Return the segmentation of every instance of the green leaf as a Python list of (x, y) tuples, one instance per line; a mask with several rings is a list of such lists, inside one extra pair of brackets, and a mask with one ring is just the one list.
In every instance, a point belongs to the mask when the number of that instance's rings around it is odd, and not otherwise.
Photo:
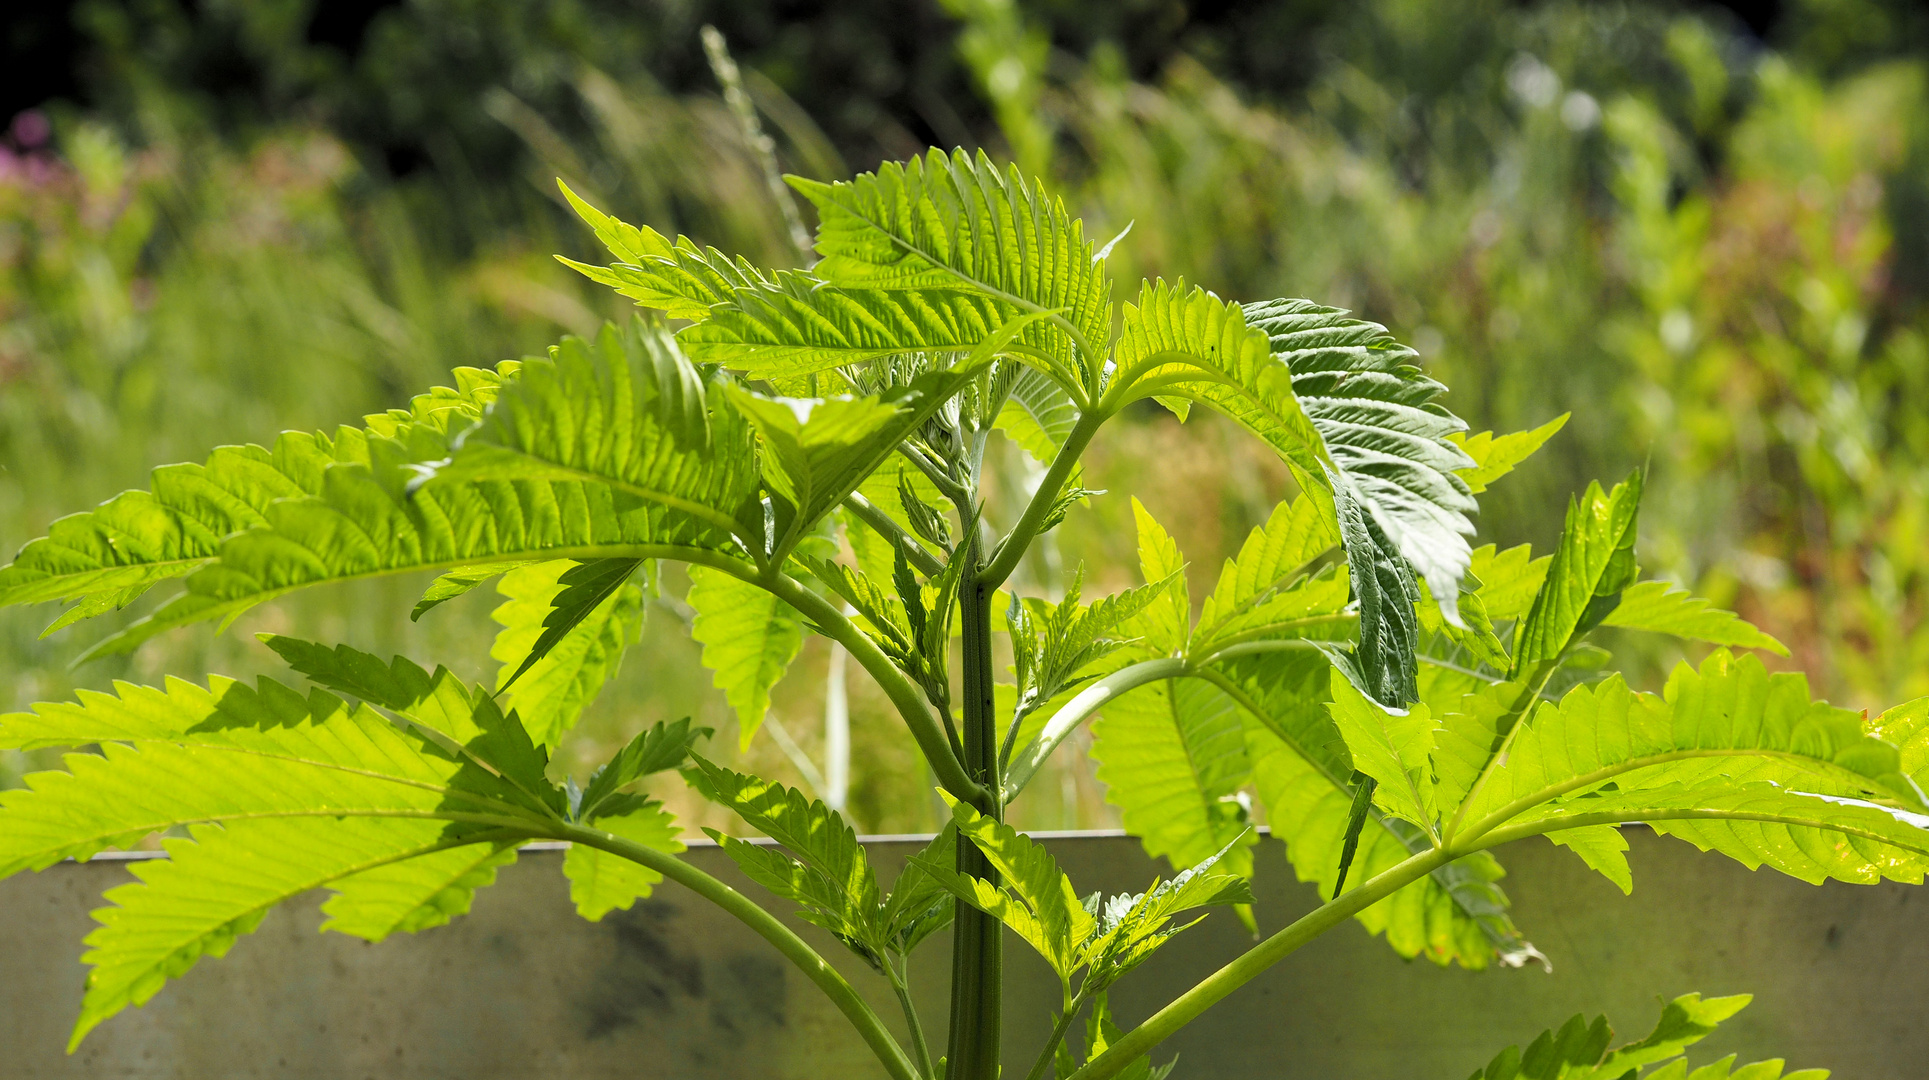
[(1000, 877), (998, 886), (920, 857), (913, 860), (919, 868), (967, 903), (1000, 920), (1036, 949), (1063, 981), (1069, 978), (1082, 961), (1079, 951), (1098, 925), (1079, 899), (1070, 881), (1043, 847), (1003, 824), (940, 792), (952, 809), (959, 836), (977, 846)]
[(680, 767), (691, 753), (694, 742), (712, 734), (712, 728), (692, 728), (690, 717), (671, 723), (659, 723), (637, 735), (607, 763), (596, 770), (589, 784), (582, 793), (575, 815), (585, 819), (595, 817), (604, 802), (614, 797), (621, 788), (650, 774)]
[(907, 956), (927, 937), (950, 923), (957, 909), (950, 891), (922, 869), (922, 865), (955, 866), (957, 830), (948, 823), (933, 839), (907, 862), (894, 883), (881, 915), (888, 941), (900, 955)]
[(885, 951), (893, 947), (894, 935), (885, 917), (878, 882), (853, 829), (838, 813), (792, 788), (722, 768), (694, 754), (693, 765), (683, 773), (699, 794), (736, 812), (746, 822), (785, 847), (788, 854), (715, 833), (711, 834), (747, 875), (777, 895), (803, 905), (802, 917), (828, 930), (875, 967), (881, 967)]
[(1868, 725), (1869, 734), (1898, 748), (1899, 769), (1919, 785), (1929, 784), (1929, 695), (1896, 706), (1886, 711)]
[(419, 621), (422, 615), (447, 601), (466, 594), (481, 585), (510, 571), (530, 564), (526, 562), (512, 562), (459, 567), (439, 576), (424, 593), (410, 614), (411, 621)]
[(1001, 326), (1019, 316), (1007, 306), (991, 300), (940, 292), (906, 292), (837, 287), (802, 271), (781, 271), (771, 283), (745, 289), (708, 311), (704, 320), (679, 332), (676, 339), (692, 358), (745, 372), (752, 379), (781, 379), (819, 373), (897, 354), (968, 352), (995, 335)]
[(1563, 428), (1572, 413), (1564, 413), (1537, 428), (1495, 437), (1491, 431), (1469, 436), (1458, 433), (1449, 435), (1448, 439), (1460, 447), (1475, 464), (1471, 467), (1460, 469), (1457, 473), (1475, 495), (1481, 493), (1539, 450), (1551, 436)]
[(713, 305), (726, 301), (738, 292), (766, 283), (763, 273), (741, 257), (734, 261), (714, 248), (703, 249), (682, 235), (673, 243), (646, 226), (631, 226), (594, 208), (559, 181), (558, 185), (567, 200), (618, 262), (605, 267), (591, 266), (558, 256), (558, 261), (638, 302), (638, 306), (660, 309), (673, 318), (703, 319)]
[(1524, 544), (1499, 552), (1490, 544), (1473, 550), (1470, 574), (1481, 583), (1478, 594), (1490, 618), (1495, 621), (1518, 620), (1528, 613), (1547, 575), (1553, 557), (1532, 558), (1530, 545)]
[[(816, 245), (823, 258), (814, 272), (837, 287), (958, 294), (985, 298), (1020, 312), (1061, 311), (1091, 349), (1102, 349), (1111, 328), (1109, 284), (1078, 221), (1014, 168), (1002, 174), (982, 151), (974, 158), (959, 149), (948, 155), (935, 149), (905, 164), (888, 163), (847, 183), (826, 184), (791, 176), (788, 181), (816, 206), (820, 222)], [(1051, 323), (1028, 325), (1022, 340), (1054, 357), (1069, 372), (1096, 365), (1098, 356), (1075, 357), (1068, 335)]]
[(218, 447), (204, 464), (171, 464), (153, 470), (150, 491), (126, 491), (93, 510), (58, 519), (47, 536), (26, 545), (12, 565), (0, 570), (0, 606), (78, 598), (98, 598), (102, 603), (84, 609), (95, 615), (122, 606), (158, 582), (192, 573), (214, 558), (228, 536), (267, 524), (273, 502), (320, 494), (325, 470), (341, 450), (367, 440), (405, 436), (418, 427), (445, 432), (478, 416), (520, 366), (512, 361), (495, 370), (456, 369), (457, 388), (437, 388), (414, 399), (409, 409), (370, 416), (362, 429), (345, 429), (333, 440), (318, 434), (285, 432), (270, 450), (255, 445)]
[(1555, 844), (1569, 848), (1589, 867), (1604, 875), (1627, 895), (1633, 891), (1632, 873), (1625, 856), (1628, 846), (1618, 827), (1610, 825), (1593, 825), (1569, 830), (1559, 830), (1547, 833), (1547, 838)]
[[(460, 910), (481, 878), (471, 869), (452, 873), (442, 851), (470, 849), (480, 863), (508, 836), (529, 834), (530, 813), (520, 791), (428, 738), (319, 690), (306, 698), (266, 678), (254, 688), (215, 676), (206, 688), (174, 679), (165, 690), (121, 684), (114, 695), (84, 692), (75, 704), (48, 704), (0, 719), (0, 737), (15, 745), (100, 745), (100, 753), (67, 755), (68, 772), (33, 773), (26, 788), (0, 794), (0, 876), (133, 843), (144, 836), (186, 825), (192, 838), (168, 841), (172, 860), (136, 868), (142, 883), (109, 892), (117, 906), (102, 913), (87, 962), (95, 965), (76, 1038), (115, 1011), (146, 1000), (203, 955), (220, 955), (279, 901), (320, 885), (346, 881), (332, 927), (371, 936), (433, 924)], [(438, 856), (433, 865), (383, 873), (377, 871), (419, 856)]]
[(546, 779), (547, 752), (535, 744), (515, 713), (505, 715), (485, 689), (470, 686), (440, 666), (433, 675), (399, 655), (386, 665), (372, 655), (341, 645), (333, 649), (287, 637), (263, 634), (262, 639), (296, 669), (320, 685), (349, 694), (397, 714), (441, 744), (501, 775), (529, 798), (528, 806), (543, 813), (560, 815), (565, 808), (563, 793)]
[(1686, 639), (1720, 645), (1762, 649), (1784, 656), (1790, 655), (1785, 645), (1732, 613), (1713, 607), (1711, 602), (1661, 580), (1634, 584), (1624, 591), (1618, 604), (1602, 621), (1602, 625), (1669, 634)]
[[(1268, 335), (1274, 363), (1290, 370), (1290, 389), (1269, 390), (1270, 397), (1292, 397), (1318, 434), (1331, 460), (1397, 554), (1427, 581), (1450, 623), (1457, 622), (1457, 591), (1471, 559), (1467, 537), (1475, 531), (1467, 516), (1477, 508), (1467, 483), (1457, 474), (1474, 462), (1451, 438), (1467, 426), (1433, 400), (1445, 389), (1413, 366), (1416, 354), (1390, 337), (1382, 325), (1346, 318), (1346, 312), (1300, 300), (1275, 300), (1244, 307), (1246, 324)], [(1248, 421), (1247, 426), (1278, 445), (1277, 441)], [(1251, 376), (1236, 376), (1241, 385), (1257, 381)]]
[(784, 501), (775, 523), (781, 538), (772, 553), (775, 557), (788, 551), (794, 540), (857, 489), (863, 480), (877, 471), (918, 428), (970, 381), (973, 371), (962, 369), (927, 373), (877, 396), (853, 399), (772, 399), (733, 389), (731, 398), (757, 430), (764, 453), (764, 477), (772, 493)]
[[(571, 899), (581, 917), (596, 922), (613, 910), (630, 908), (637, 899), (647, 898), (662, 876), (655, 870), (600, 849), (579, 843), (572, 845), (564, 857), (564, 872), (569, 881)], [(617, 796), (604, 803), (605, 810), (589, 821), (590, 826), (666, 854), (677, 854), (685, 850), (673, 817), (661, 805), (633, 796)]]
[(321, 927), (377, 942), (396, 932), (412, 933), (445, 924), (469, 911), (475, 892), (494, 883), (498, 869), (517, 860), (517, 843), (512, 840), (455, 847), (371, 868), (334, 881), (330, 886), (337, 894), (321, 906), (328, 919)]
[(1515, 649), (1515, 663), (1520, 670), (1536, 663), (1558, 659), (1574, 641), (1600, 623), (1620, 602), (1622, 591), (1634, 584), (1638, 571), (1633, 548), (1644, 475), (1637, 471), (1607, 494), (1594, 482), (1581, 497), (1570, 502), (1562, 538), (1534, 604), (1521, 626)]
[(550, 359), (525, 363), (516, 386), (497, 400), (480, 424), (462, 437), (452, 460), (431, 472), (431, 482), (466, 480), (592, 480), (606, 483), (625, 496), (660, 505), (726, 535), (737, 529), (737, 519), (755, 495), (757, 478), (749, 426), (723, 399), (722, 384), (710, 385), (684, 360), (665, 330), (636, 321), (621, 330), (607, 323), (592, 342), (569, 336), (550, 350)]
[(1628, 796), (1650, 787), (1771, 784), (1810, 794), (1857, 799), (1892, 799), (1921, 809), (1922, 792), (1903, 774), (1896, 748), (1865, 734), (1858, 714), (1810, 700), (1805, 677), (1790, 673), (1770, 674), (1752, 654), (1737, 659), (1718, 649), (1697, 670), (1681, 664), (1670, 677), (1664, 696), (1632, 693), (1617, 675), (1595, 687), (1577, 686), (1556, 706), (1544, 703), (1514, 735), (1503, 760), (1491, 768), (1487, 783), (1472, 794), (1462, 815), (1467, 822), (1594, 812), (1602, 799)]
[(1430, 831), (1437, 815), (1431, 761), (1438, 725), (1425, 704), (1417, 703), (1402, 714), (1392, 712), (1356, 691), (1345, 679), (1332, 684), (1333, 700), (1329, 710), (1350, 751), (1356, 769), (1378, 782), (1378, 803), (1386, 810)]
[(691, 585), (686, 601), (696, 612), (691, 636), (703, 646), (701, 662), (712, 671), (714, 686), (723, 690), (739, 721), (740, 745), (747, 749), (769, 708), (769, 692), (801, 650), (804, 633), (804, 618), (772, 593), (724, 572), (701, 566), (690, 566)]
[[(1207, 643), (1267, 623), (1269, 616), (1258, 611), (1308, 571), (1311, 563), (1340, 542), (1337, 530), (1321, 511), (1317, 500), (1302, 497), (1276, 505), (1265, 524), (1251, 531), (1237, 555), (1225, 562), (1213, 592), (1204, 600), (1197, 633)], [(1299, 601), (1308, 612), (1326, 607), (1330, 599)], [(1346, 582), (1340, 578), (1336, 589), (1342, 607), (1347, 599)]]
[(1251, 780), (1242, 716), (1234, 702), (1216, 687), (1197, 678), (1150, 683), (1105, 703), (1103, 717), (1092, 725), (1092, 755), (1098, 762), (1097, 778), (1106, 786), (1106, 800), (1120, 809), (1126, 832), (1139, 837), (1149, 857), (1166, 857), (1175, 869), (1186, 870), (1232, 847), (1221, 862), (1222, 871), (1249, 878), (1252, 868), (1251, 846), (1257, 842), (1237, 793)]
[(1143, 639), (1144, 650), (1150, 655), (1175, 655), (1184, 652), (1191, 637), (1191, 610), (1188, 590), (1183, 571), (1185, 564), (1175, 542), (1135, 496), (1132, 503), (1137, 532), (1141, 574), (1148, 585), (1167, 581), (1171, 583), (1127, 624), (1128, 632)]
[(616, 673), (625, 649), (639, 639), (645, 615), (643, 590), (629, 581), (643, 560), (606, 559), (583, 563), (561, 560), (526, 565), (503, 576), (497, 587), (506, 600), (491, 615), (502, 626), (490, 654), (501, 663), (496, 692), (507, 695), (536, 743), (553, 749), (605, 684)]
[[(1665, 1061), (1673, 1064), (1646, 1074), (1646, 1080), (1685, 1080), (1687, 1065), (1681, 1058), (1687, 1047), (1701, 1040), (1750, 1002), (1750, 995), (1704, 999), (1698, 994), (1687, 994), (1666, 1003), (1655, 1030), (1646, 1038), (1609, 1052), (1613, 1034), (1603, 1015), (1590, 1023), (1578, 1014), (1557, 1030), (1546, 1030), (1523, 1051), (1510, 1046), (1469, 1080), (1631, 1080), (1640, 1069)], [(1727, 1080), (1732, 1056), (1723, 1062), (1694, 1072), (1695, 1080)], [(1750, 1066), (1752, 1080), (1773, 1080), (1780, 1075), (1780, 1061)], [(1825, 1073), (1805, 1075), (1811, 1080), (1823, 1080)]]
[[(1352, 797), (1348, 780), (1354, 770), (1346, 745), (1328, 711), (1330, 667), (1317, 655), (1286, 653), (1221, 665), (1260, 712), (1248, 715), (1246, 731), (1255, 787), (1299, 880), (1316, 883), (1322, 896), (1334, 894)], [(1481, 969), (1497, 961), (1514, 966), (1539, 956), (1506, 916), (1507, 899), (1495, 883), (1504, 872), (1490, 854), (1483, 851), (1434, 872), (1355, 916), (1373, 934), (1383, 934), (1401, 956), (1424, 955), (1433, 962)], [(1432, 845), (1423, 830), (1377, 811), (1367, 818), (1348, 882), (1355, 885)]]
[(1065, 390), (1049, 377), (1034, 369), (1022, 368), (1015, 375), (1008, 394), (994, 424), (1037, 461), (1048, 465), (1078, 421), (1078, 409)]

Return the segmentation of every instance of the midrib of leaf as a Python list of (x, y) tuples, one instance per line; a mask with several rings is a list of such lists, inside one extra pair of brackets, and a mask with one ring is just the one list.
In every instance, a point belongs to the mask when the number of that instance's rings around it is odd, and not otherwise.
[(718, 527), (731, 536), (737, 536), (738, 524), (728, 516), (702, 504), (684, 498), (641, 486), (614, 476), (591, 472), (562, 464), (511, 447), (491, 446), (491, 452), (522, 458), (541, 466), (545, 472), (557, 474), (558, 479), (565, 477), (570, 480), (600, 484), (683, 512)]
[[(1030, 313), (1046, 314), (1047, 320), (1064, 330), (1090, 362), (1095, 362), (1098, 355), (1080, 331), (1056, 309), (1051, 309), (1025, 299), (987, 282), (974, 278), (849, 205), (841, 205), (840, 209), (854, 218), (862, 221), (903, 251), (915, 255), (928, 265), (1001, 302), (1008, 303)], [(1066, 379), (1063, 372), (1049, 370), (1042, 372), (1060, 380), (1062, 385), (1078, 399), (1082, 399), (1083, 388), (1078, 386), (1076, 380)]]
[[(1284, 591), (1314, 563), (1335, 549), (1334, 545), (1323, 551), (1257, 589), (1251, 595), (1237, 603), (1209, 627), (1195, 629), (1195, 638), (1212, 641), (1219, 630), (1228, 624)], [(1306, 622), (1327, 617), (1310, 617), (1290, 622)], [(1227, 644), (1235, 642), (1230, 639)]]
[[(1615, 764), (1554, 784), (1504, 805), (1466, 827), (1461, 834), (1470, 839), (1476, 839), (1508, 820), (1534, 807), (1572, 791), (1642, 768), (1690, 759), (1732, 757), (1786, 759), (1809, 767), (1827, 769), (1834, 768), (1833, 764), (1813, 757), (1787, 751), (1755, 748), (1700, 748), (1666, 752)], [(1868, 779), (1857, 774), (1849, 773), (1859, 782)], [(1469, 794), (1469, 804), (1478, 791)]]
[[(1895, 837), (1827, 818), (1814, 818), (1760, 811), (1724, 810), (1683, 808), (1658, 808), (1599, 812), (1566, 816), (1556, 815), (1527, 822), (1513, 828), (1496, 829), (1482, 837), (1480, 843), (1466, 851), (1488, 849), (1516, 840), (1554, 831), (1598, 825), (1615, 825), (1664, 820), (1696, 820), (1749, 821), (1803, 827), (1865, 839), (1877, 844), (1929, 856), (1929, 840), (1918, 845), (1901, 842)], [(1821, 797), (1785, 788), (1785, 794), (1817, 798)], [(1878, 805), (1863, 803), (1870, 809), (1884, 809)]]

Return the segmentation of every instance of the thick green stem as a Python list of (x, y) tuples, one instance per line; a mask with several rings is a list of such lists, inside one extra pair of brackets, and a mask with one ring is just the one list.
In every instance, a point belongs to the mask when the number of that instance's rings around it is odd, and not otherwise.
[[(997, 1080), (1000, 1062), (1003, 935), (998, 920), (959, 900), (953, 927), (953, 974), (946, 1080)], [(997, 796), (997, 730), (993, 683), (991, 605), (997, 582), (970, 572), (959, 593), (962, 640), (962, 740), (965, 752), (965, 771), (983, 793), (971, 803), (983, 814), (1002, 820), (1003, 803)], [(959, 843), (956, 867), (962, 873), (996, 883), (999, 877), (976, 844)], [(978, 544), (975, 535), (965, 542)], [(975, 560), (976, 550), (966, 554)]]
[(1054, 714), (1040, 733), (1010, 764), (1002, 785), (1003, 799), (1008, 802), (1018, 794), (1061, 742), (1085, 719), (1106, 703), (1122, 694), (1145, 684), (1188, 674), (1192, 669), (1184, 658), (1168, 657), (1137, 663), (1113, 673), (1084, 688)]
[(740, 920), (769, 942), (822, 990), (857, 1030), (894, 1080), (918, 1080), (919, 1074), (883, 1023), (842, 975), (777, 918), (735, 890), (679, 858), (592, 827), (558, 823), (554, 833), (557, 838), (594, 847), (645, 866), (685, 886)]
[(1289, 925), (1214, 973), (1162, 1009), (1072, 1075), (1071, 1080), (1108, 1080), (1221, 999), (1321, 934), (1452, 859), (1445, 851), (1433, 850), (1409, 858)]

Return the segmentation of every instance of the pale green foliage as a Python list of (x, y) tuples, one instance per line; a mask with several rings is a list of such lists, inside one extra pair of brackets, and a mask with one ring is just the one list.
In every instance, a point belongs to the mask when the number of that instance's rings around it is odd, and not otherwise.
[(712, 671), (715, 685), (724, 692), (738, 718), (741, 744), (748, 746), (769, 708), (769, 692), (801, 650), (804, 631), (801, 617), (783, 601), (764, 590), (721, 571), (693, 565), (687, 602), (696, 613), (691, 636), (703, 646), (702, 663)]
[(1733, 1071), (1734, 1055), (1690, 1072), (1684, 1052), (1750, 1003), (1750, 995), (1704, 999), (1698, 994), (1687, 994), (1666, 1003), (1654, 1030), (1644, 1039), (1610, 1050), (1613, 1033), (1603, 1015), (1590, 1023), (1578, 1014), (1557, 1030), (1544, 1031), (1525, 1048), (1509, 1047), (1468, 1080), (1633, 1080), (1749, 1080), (1827, 1080), (1828, 1070), (1803, 1070), (1783, 1075), (1781, 1060), (1763, 1061)]
[[(1105, 990), (1184, 928), (1188, 910), (1251, 903), (1255, 811), (1271, 825), (1297, 875), (1341, 906), (1291, 926), (1221, 971), (1236, 985), (1349, 913), (1403, 955), (1476, 968), (1537, 958), (1510, 919), (1491, 846), (1543, 834), (1628, 890), (1623, 824), (1638, 821), (1743, 862), (1813, 881), (1920, 881), (1929, 866), (1929, 708), (1904, 705), (1875, 721), (1811, 700), (1805, 680), (1719, 649), (1646, 695), (1601, 672), (1598, 626), (1785, 653), (1771, 636), (1683, 591), (1639, 579), (1635, 542), (1643, 476), (1574, 499), (1552, 556), (1469, 545), (1475, 499), (1545, 443), (1566, 419), (1503, 436), (1468, 433), (1385, 327), (1303, 299), (1237, 303), (1181, 283), (1148, 282), (1116, 318), (1103, 260), (1061, 202), (985, 156), (937, 152), (842, 183), (795, 180), (820, 217), (814, 269), (773, 271), (608, 216), (563, 190), (616, 262), (576, 269), (686, 326), (636, 319), (483, 373), (332, 435), (293, 435), (155, 471), (153, 487), (59, 522), (0, 574), (0, 604), (73, 600), (54, 628), (118, 608), (172, 576), (184, 590), (95, 649), (107, 653), (313, 585), (404, 573), (436, 573), (414, 616), (498, 578), (497, 676), (489, 689), (413, 663), (277, 636), (267, 643), (319, 687), (305, 695), (273, 681), (129, 687), (0, 719), (0, 749), (100, 746), (0, 797), (0, 876), (164, 834), (171, 859), (143, 864), (100, 915), (78, 1035), (249, 932), (283, 898), (328, 886), (327, 927), (373, 939), (447, 922), (532, 838), (573, 841), (563, 865), (578, 912), (598, 920), (674, 877), (755, 927), (837, 1002), (897, 1080), (935, 1072), (904, 978), (912, 949), (953, 918), (963, 984), (998, 976), (999, 922), (1045, 957), (1065, 992), (1056, 1035), (1037, 1060), (1086, 1077), (1159, 1077), (1143, 1053), (1185, 1010), (1161, 1012), (1135, 1037), (1113, 1027)], [(749, 745), (808, 629), (829, 636), (880, 686), (938, 777), (954, 819), (884, 893), (849, 822), (796, 790), (696, 758), (686, 780), (775, 844), (711, 833), (748, 876), (846, 944), (900, 993), (920, 1061), (915, 1066), (848, 983), (780, 922), (684, 861), (676, 822), (637, 788), (711, 733), (683, 721), (642, 732), (580, 788), (552, 781), (549, 752), (617, 669), (664, 559), (689, 564), (693, 634)], [(1281, 457), (1300, 487), (1223, 567), (1195, 620), (1179, 545), (1134, 498), (1142, 587), (1087, 602), (1077, 575), (1057, 602), (1014, 592), (1010, 580), (1031, 545), (1085, 498), (1079, 459), (1103, 424), (1143, 398), (1221, 411)], [(1095, 712), (1093, 755), (1127, 827), (1180, 872), (1136, 895), (1081, 898), (1048, 853), (999, 818), (1056, 745)], [(1678, 998), (1650, 1039), (1609, 1053), (1606, 1025), (1573, 1023), (1485, 1071), (1483, 1080), (1683, 1080), (1682, 1048), (1739, 1005)], [(981, 481), (994, 428), (1046, 467), (1024, 507), (1005, 507)], [(948, 1069), (984, 1080), (997, 1030), (982, 995), (960, 995)], [(1008, 631), (1013, 683), (992, 677), (996, 630)], [(1085, 1061), (1059, 1042), (1088, 1006)]]
[(1104, 990), (1190, 924), (1170, 926), (1175, 915), (1197, 907), (1252, 902), (1251, 891), (1242, 877), (1211, 872), (1219, 857), (1212, 856), (1168, 882), (1156, 882), (1144, 893), (1102, 899), (1097, 893), (1081, 901), (1069, 880), (1042, 846), (962, 803), (950, 799), (958, 836), (979, 848), (998, 877), (998, 884), (957, 872), (924, 856), (913, 862), (961, 900), (999, 919), (1040, 954), (1068, 988), (1075, 973), (1087, 969), (1080, 993)]
[[(502, 626), (490, 655), (501, 663), (497, 691), (506, 691), (535, 742), (553, 748), (616, 670), (624, 650), (638, 638), (644, 618), (644, 590), (628, 580), (639, 564), (633, 560), (604, 560), (600, 566), (560, 560), (523, 566), (504, 574), (496, 588), (507, 600), (491, 613)], [(600, 570), (600, 580), (591, 580), (576, 605), (563, 602), (572, 574)]]

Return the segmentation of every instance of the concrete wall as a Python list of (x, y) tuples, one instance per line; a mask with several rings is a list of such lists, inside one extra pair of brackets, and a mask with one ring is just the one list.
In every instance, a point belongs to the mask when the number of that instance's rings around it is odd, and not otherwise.
[[(372, 946), (338, 934), (317, 935), (319, 895), (283, 907), (224, 959), (204, 961), (142, 1009), (111, 1019), (71, 1058), (61, 1052), (84, 985), (80, 943), (102, 890), (127, 878), (125, 863), (69, 864), (0, 882), (0, 1076), (7, 1080), (279, 1078), (302, 1080), (861, 1078), (882, 1075), (816, 991), (747, 930), (676, 887), (594, 925), (573, 916), (556, 850), (529, 851), (453, 925)], [(1379, 1080), (1460, 1080), (1495, 1052), (1575, 1013), (1606, 1012), (1623, 1035), (1645, 1034), (1659, 994), (1753, 992), (1757, 1000), (1698, 1055), (1786, 1056), (1791, 1067), (1830, 1066), (1844, 1080), (1917, 1080), (1928, 1075), (1929, 895), (1900, 886), (1815, 888), (1630, 829), (1637, 890), (1631, 899), (1543, 840), (1501, 851), (1518, 920), (1555, 968), (1473, 973), (1405, 962), (1349, 922), (1210, 1011), (1163, 1048), (1182, 1057), (1176, 1080), (1223, 1077)], [(1114, 997), (1126, 1019), (1137, 1019), (1238, 952), (1248, 940), (1228, 913), (1218, 913), (1125, 980)], [(1082, 836), (1049, 844), (1081, 889), (1139, 890), (1156, 871), (1129, 838)], [(1012, 941), (1008, 1075), (1020, 1075), (1047, 1029), (1056, 991), (1041, 963)], [(1272, 931), (1316, 903), (1269, 840), (1259, 857), (1260, 924)], [(795, 924), (890, 1016), (897, 1015), (887, 987), (814, 929)], [(925, 1015), (941, 1026), (946, 944), (939, 935), (921, 953)], [(756, 896), (715, 848), (695, 848), (694, 861)], [(884, 840), (871, 849), (888, 874), (915, 845)]]

